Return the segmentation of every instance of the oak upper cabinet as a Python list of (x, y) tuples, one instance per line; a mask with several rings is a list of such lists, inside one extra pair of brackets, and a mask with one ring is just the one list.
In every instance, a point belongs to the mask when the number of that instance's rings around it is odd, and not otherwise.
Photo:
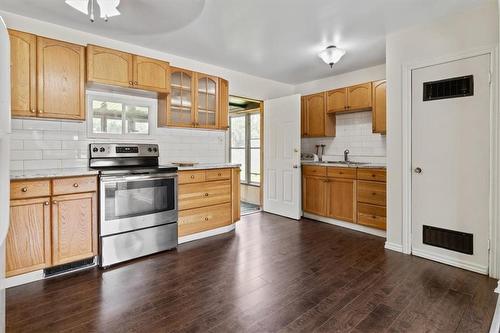
[(41, 37), (19, 31), (9, 30), (11, 49), (11, 99), (12, 117), (35, 117), (76, 120), (85, 120), (85, 50), (84, 46)]
[(304, 212), (320, 215), (324, 216), (326, 211), (326, 185), (327, 179), (322, 177), (316, 177), (307, 175), (303, 175), (303, 208)]
[(13, 30), (9, 30), (11, 54), (11, 110), (12, 116), (32, 117), (36, 117), (37, 113), (36, 96), (36, 35)]
[(347, 97), (347, 108), (349, 111), (356, 110), (358, 111), (371, 109), (372, 105), (372, 82), (360, 84), (346, 88), (348, 92)]
[(227, 80), (219, 78), (219, 106), (219, 123), (218, 127), (223, 130), (229, 129), (229, 84)]
[(6, 240), (6, 275), (7, 277), (45, 268), (51, 266), (51, 238), (50, 227), (51, 223), (50, 204), (50, 197), (40, 197), (42, 198), (12, 200), (10, 203), (10, 225)]
[(304, 96), (301, 104), (302, 108), (301, 112), (303, 137), (322, 137), (335, 136), (335, 117), (326, 114), (326, 93), (321, 93)]
[(306, 97), (302, 95), (301, 100), (301, 136), (303, 137), (307, 137), (307, 114), (305, 106), (305, 101)]
[(167, 126), (182, 127), (194, 127), (195, 123), (194, 106), (194, 102), (195, 80), (193, 72), (179, 68), (171, 67), (171, 91), (169, 100), (170, 104), (166, 109), (167, 115)]
[(373, 133), (377, 133), (386, 134), (386, 81), (384, 80), (373, 82), (372, 95), (372, 107), (373, 105), (372, 114), (372, 129)]
[(133, 55), (128, 53), (93, 45), (87, 45), (87, 81), (103, 84), (126, 87), (133, 87), (134, 75), (134, 64)]
[(84, 193), (56, 196), (52, 197), (52, 233), (53, 265), (58, 265), (83, 259), (92, 257), (97, 255), (97, 223), (97, 192), (90, 192)]
[(218, 128), (218, 78), (216, 77), (200, 73), (196, 73), (196, 97), (195, 120), (195, 126), (201, 128), (214, 129)]
[(37, 82), (38, 117), (51, 118), (85, 120), (85, 47), (78, 45), (41, 37), (37, 37), (37, 67), (38, 71)]
[(327, 92), (327, 113), (332, 113), (346, 111), (347, 109), (347, 89), (345, 88), (340, 88), (342, 89), (338, 89), (332, 90)]
[(135, 88), (163, 93), (169, 93), (170, 89), (170, 67), (168, 62), (140, 56), (133, 56), (133, 71), (134, 81), (133, 83)]
[(327, 181), (327, 216), (341, 220), (351, 222), (355, 222), (356, 218), (356, 179), (329, 178)]

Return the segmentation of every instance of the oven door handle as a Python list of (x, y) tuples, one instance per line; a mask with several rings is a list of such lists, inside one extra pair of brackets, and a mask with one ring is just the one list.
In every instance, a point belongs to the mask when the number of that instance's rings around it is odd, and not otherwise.
[(169, 174), (165, 174), (143, 175), (138, 175), (122, 176), (118, 177), (108, 176), (101, 177), (101, 182), (104, 183), (128, 182), (138, 181), (149, 180), (155, 180), (170, 179), (177, 178), (177, 174), (173, 173), (167, 173)]

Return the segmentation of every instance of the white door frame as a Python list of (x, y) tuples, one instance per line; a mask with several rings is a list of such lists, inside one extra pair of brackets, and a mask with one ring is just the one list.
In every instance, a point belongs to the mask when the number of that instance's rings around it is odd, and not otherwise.
[(411, 149), (412, 143), (412, 71), (417, 69), (477, 56), (490, 54), (490, 70), (491, 74), (490, 97), (490, 198), (489, 236), (490, 242), (489, 267), (489, 275), (496, 278), (500, 277), (500, 263), (496, 262), (500, 255), (500, 247), (497, 243), (500, 239), (500, 126), (500, 117), (498, 107), (498, 91), (497, 80), (499, 75), (497, 71), (498, 66), (497, 45), (488, 48), (476, 49), (460, 53), (416, 63), (404, 64), (402, 70), (402, 148), (402, 166), (403, 170), (402, 177), (402, 214), (402, 253), (411, 254), (412, 250), (411, 238), (412, 229), (411, 212), (412, 194), (411, 180), (412, 172), (412, 153)]

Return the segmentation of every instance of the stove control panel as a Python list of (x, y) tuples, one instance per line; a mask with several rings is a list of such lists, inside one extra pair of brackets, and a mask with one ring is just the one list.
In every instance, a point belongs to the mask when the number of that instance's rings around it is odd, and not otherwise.
[(159, 148), (157, 144), (119, 144), (97, 143), (93, 143), (89, 145), (90, 155), (91, 158), (105, 158), (128, 157), (159, 157)]

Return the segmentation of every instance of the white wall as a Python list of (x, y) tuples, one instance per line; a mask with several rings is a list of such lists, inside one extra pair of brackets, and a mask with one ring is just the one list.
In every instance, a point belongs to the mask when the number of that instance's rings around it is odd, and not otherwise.
[[(350, 156), (355, 160), (360, 160), (381, 163), (385, 163), (386, 153), (386, 136), (372, 133), (372, 114), (369, 110), (368, 112), (361, 112), (336, 115), (336, 137), (332, 138), (308, 138), (302, 139), (302, 152), (309, 153), (314, 153), (316, 149), (314, 145), (321, 144), (325, 144), (325, 155), (329, 155), (333, 158), (343, 158), (343, 152), (346, 148), (350, 150)], [(309, 82), (303, 83), (295, 87), (295, 92), (304, 95), (349, 86), (361, 83), (385, 79), (386, 75), (386, 68), (384, 64)]]
[(84, 45), (89, 44), (95, 44), (163, 60), (169, 61), (171, 65), (222, 77), (228, 80), (230, 84), (229, 88), (230, 94), (262, 100), (293, 94), (294, 86), (258, 77), (189, 59), (123, 42), (49, 23), (18, 15), (3, 11), (0, 11), (0, 15), (4, 18), (7, 27), (65, 41), (71, 42)]
[(441, 57), (454, 55), (480, 48), (498, 46), (498, 12), (496, 3), (491, 3), (475, 9), (469, 10), (461, 14), (443, 18), (432, 23), (418, 26), (402, 31), (388, 35), (386, 41), (386, 60), (387, 82), (388, 114), (387, 160), (388, 164), (388, 222), (387, 239), (388, 245), (397, 248), (402, 246), (402, 180), (403, 174), (402, 137), (402, 93), (402, 66), (426, 61), (430, 61)]

